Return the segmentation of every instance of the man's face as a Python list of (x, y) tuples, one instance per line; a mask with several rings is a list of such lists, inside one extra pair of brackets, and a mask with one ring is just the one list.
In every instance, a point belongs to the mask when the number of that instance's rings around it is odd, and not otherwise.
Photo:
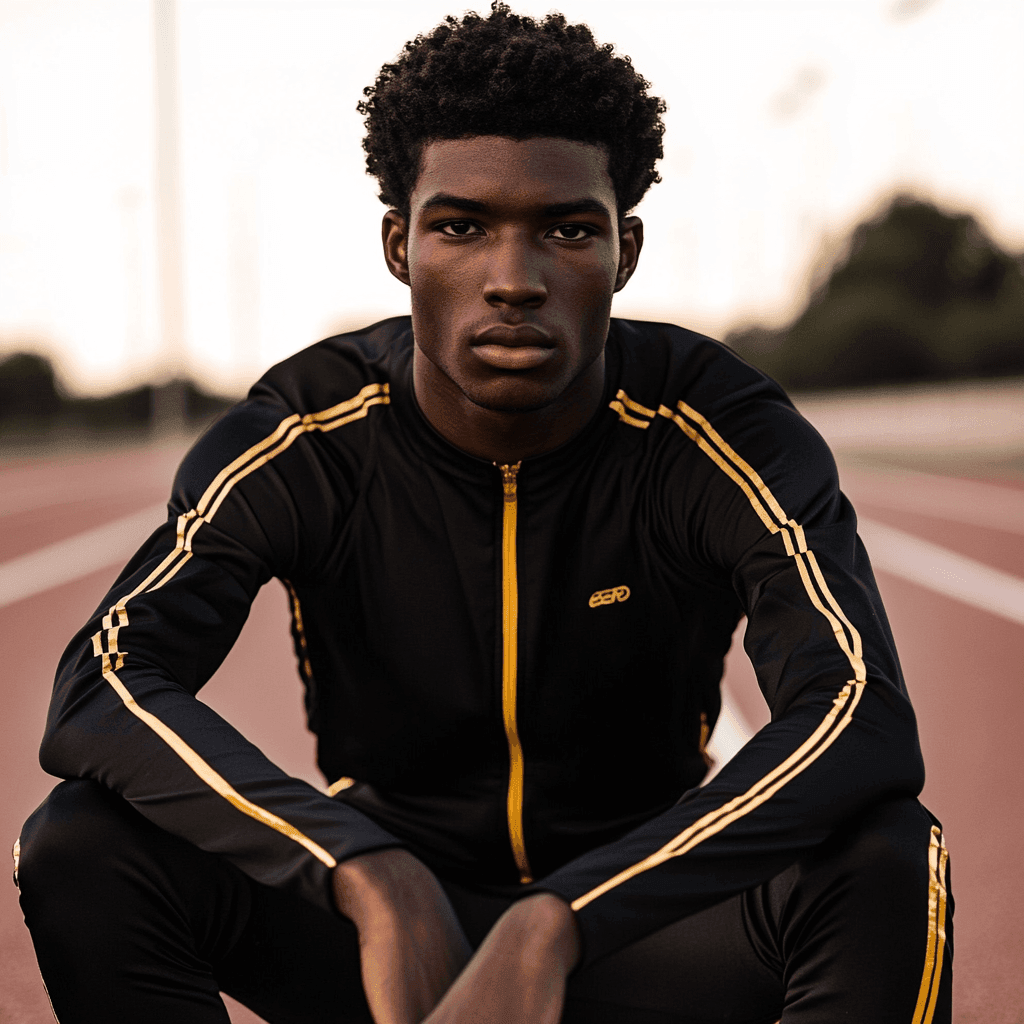
[(385, 217), (385, 246), (391, 271), (410, 285), (416, 359), (427, 358), (441, 374), (431, 376), (446, 388), (453, 387), (477, 407), (506, 412), (536, 411), (554, 403), (603, 355), (613, 293), (625, 284), (637, 259), (632, 237), (622, 253), (613, 185), (607, 171), (607, 155), (601, 147), (557, 138), (540, 138), (517, 141), (502, 137), (483, 136), (431, 142), (424, 148), (407, 226), (394, 211)]

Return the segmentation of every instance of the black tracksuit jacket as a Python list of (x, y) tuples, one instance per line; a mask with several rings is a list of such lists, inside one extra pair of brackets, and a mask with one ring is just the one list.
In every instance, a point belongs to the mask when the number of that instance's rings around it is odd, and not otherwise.
[[(776, 874), (848, 818), (889, 795), (918, 794), (924, 778), (915, 722), (871, 570), (828, 448), (775, 384), (718, 343), (671, 325), (613, 320), (608, 340), (606, 394), (591, 422), (570, 443), (515, 467), (499, 467), (456, 450), (432, 429), (414, 401), (411, 321), (397, 318), (314, 345), (275, 367), (193, 447), (178, 471), (167, 520), (134, 557), (61, 661), (40, 760), (56, 776), (94, 778), (118, 792), (158, 825), (234, 862), (253, 878), (330, 907), (329, 871), (339, 860), (374, 849), (403, 844), (444, 878), (504, 894), (549, 889), (572, 902), (581, 930), (586, 962)], [(329, 795), (285, 774), (195, 696), (235, 642), (255, 594), (273, 576), (291, 591), (295, 645)], [(747, 614), (746, 646), (773, 720), (706, 787), (704, 743), (719, 714), (721, 668), (735, 625)]]

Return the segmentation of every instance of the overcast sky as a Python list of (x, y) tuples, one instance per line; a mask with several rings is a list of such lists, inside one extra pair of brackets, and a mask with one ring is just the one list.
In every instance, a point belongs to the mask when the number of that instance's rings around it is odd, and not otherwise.
[[(801, 308), (808, 276), (852, 226), (900, 188), (976, 214), (1003, 246), (1024, 250), (1024, 4), (1017, 0), (664, 0), (569, 0), (556, 6), (628, 55), (669, 105), (663, 178), (637, 211), (646, 221), (646, 244), (638, 274), (615, 302), (617, 315), (674, 321), (720, 337), (731, 327), (758, 320), (779, 323)], [(408, 311), (407, 293), (385, 270), (379, 247), (380, 203), (363, 169), (357, 100), (378, 69), (406, 40), (462, 7), (439, 1), (184, 0), (178, 7), (186, 319), (184, 360), (190, 372), (217, 388), (238, 391), (271, 363), (331, 332)], [(54, 352), (67, 384), (77, 391), (109, 390), (161, 373), (162, 341), (158, 323), (154, 194), (154, 76), (152, 12), (149, 0), (0, 0), (0, 353), (31, 344)], [(524, 0), (513, 9), (542, 16), (553, 4)]]

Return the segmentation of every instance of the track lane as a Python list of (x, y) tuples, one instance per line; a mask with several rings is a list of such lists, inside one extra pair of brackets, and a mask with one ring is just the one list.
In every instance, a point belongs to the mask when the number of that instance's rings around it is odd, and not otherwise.
[(879, 584), (897, 642), (907, 683), (917, 714), (927, 775), (922, 799), (943, 823), (951, 855), (956, 912), (956, 980), (954, 986), (954, 1019), (960, 1024), (1020, 1024), (1024, 1008), (1024, 903), (1020, 883), (1020, 852), (1024, 845), (1024, 822), (1021, 818), (1019, 790), (1024, 774), (1024, 746), (1021, 742), (1024, 711), (1020, 666), (1024, 628), (881, 572)]
[[(870, 524), (862, 532), (895, 637), (907, 685), (916, 710), (927, 774), (922, 800), (941, 819), (950, 849), (956, 910), (954, 1024), (1022, 1024), (1024, 1014), (1024, 901), (1019, 880), (1024, 834), (1018, 790), (1024, 777), (1024, 689), (1020, 667), (1024, 650), (1024, 625), (954, 597), (942, 587), (941, 568), (949, 563), (936, 559), (928, 586), (906, 579), (907, 566), (898, 566), (900, 547), (885, 551), (872, 541)], [(950, 478), (950, 495), (936, 497), (934, 476), (890, 471), (849, 473), (841, 466), (842, 485), (863, 520), (906, 532), (920, 545), (927, 543), (1009, 577), (1017, 586), (1024, 587), (1024, 487)], [(768, 711), (742, 647), (743, 626), (741, 622), (728, 657), (723, 689), (754, 730), (769, 722)], [(924, 495), (913, 492), (923, 475), (929, 483)], [(980, 510), (976, 523), (969, 518), (974, 509)]]
[(63, 585), (111, 565), (121, 566), (127, 562), (151, 532), (166, 520), (166, 505), (162, 503), (132, 513), (16, 556), (0, 564), (0, 608)]
[(986, 563), (925, 540), (903, 530), (870, 520), (861, 520), (859, 533), (871, 553), (874, 568), (910, 581), (951, 599), (985, 611), (1019, 625), (1024, 625), (1024, 579), (999, 570)]
[[(1024, 724), (1019, 667), (1024, 628), (887, 573), (875, 564), (918, 716), (929, 774), (924, 799), (944, 822), (952, 851), (957, 900), (957, 1024), (1018, 1024), (1017, 1009), (1024, 1006), (1018, 963), (1024, 954), (1024, 907), (1014, 882), (1016, 856), (1024, 838), (1016, 828), (1012, 780), (1024, 778), (1018, 733)], [(54, 783), (37, 767), (36, 754), (56, 660), (121, 567), (117, 564), (0, 610), (0, 648), (4, 653), (5, 726), (2, 759), (5, 783), (0, 800), (0, 839), (12, 838), (25, 817)], [(284, 590), (273, 583), (259, 595), (241, 639), (201, 696), (287, 770), (322, 786), (313, 764), (313, 741), (302, 722), (301, 691), (290, 646)], [(930, 499), (925, 512), (891, 474), (880, 474), (871, 488), (844, 475), (844, 485), (859, 511), (871, 518), (1014, 575), (1024, 563), (1024, 539), (1001, 518), (999, 527), (963, 522), (977, 496), (954, 486), (960, 497), (943, 506)], [(82, 462), (55, 470), (61, 488), (51, 487), (39, 466), (26, 475), (35, 495), (51, 502), (49, 516), (35, 515), (26, 497), (18, 513), (11, 509), (0, 523), (26, 513), (42, 527), (38, 542), (67, 539), (67, 518), (52, 503), (53, 495), (76, 493), (65, 486), (69, 472), (101, 489), (118, 482), (118, 500), (145, 506), (146, 481), (163, 472), (163, 496), (169, 477), (167, 453), (156, 453), (151, 464), (135, 451), (120, 458), (113, 469)], [(16, 1024), (51, 1021), (12, 888), (6, 886), (0, 900), (0, 939), (8, 965), (0, 982), (0, 1019)], [(740, 645), (741, 630), (729, 658), (725, 687), (741, 716), (755, 729), (766, 722), (768, 714)], [(1011, 517), (1016, 515), (1013, 495), (1024, 496), (1020, 489), (996, 486), (990, 505), (1008, 501)], [(259, 1019), (237, 1006), (231, 1013), (236, 1024)], [(0, 529), (0, 562), (6, 558)]]
[(30, 554), (49, 544), (68, 539), (82, 532), (104, 526), (119, 518), (152, 506), (165, 505), (169, 490), (164, 486), (139, 488), (127, 492), (48, 504), (31, 510), (12, 513), (0, 517), (0, 564), (22, 555)]
[(841, 487), (853, 498), (858, 509), (869, 506), (943, 522), (967, 527), (969, 532), (976, 529), (995, 530), (1024, 536), (1024, 487), (1016, 487), (1005, 481), (997, 483), (967, 478), (945, 477), (911, 470), (877, 469), (871, 471), (840, 463)]

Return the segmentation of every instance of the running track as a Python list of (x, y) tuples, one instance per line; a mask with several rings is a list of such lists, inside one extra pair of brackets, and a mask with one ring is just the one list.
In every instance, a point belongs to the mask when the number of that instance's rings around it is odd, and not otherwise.
[[(943, 822), (952, 856), (956, 901), (956, 1024), (1024, 1024), (1024, 911), (1019, 862), (1024, 842), (1019, 789), (1024, 780), (1024, 690), (1020, 665), (1024, 644), (1024, 486), (1014, 481), (986, 482), (851, 467), (843, 470), (843, 486), (857, 507), (919, 718), (928, 776), (924, 799)], [(56, 660), (137, 543), (156, 525), (181, 448), (169, 447), (0, 465), (0, 643), (4, 715), (0, 727), (0, 843), (9, 848), (22, 822), (54, 783), (37, 766), (36, 753)], [(262, 591), (240, 641), (202, 696), (289, 772), (321, 785), (312, 765), (313, 745), (301, 721), (301, 692), (290, 648), (284, 591), (273, 584)], [(52, 1020), (11, 884), (0, 883), (0, 1024), (42, 1024)], [(722, 755), (768, 718), (737, 641), (725, 680), (730, 712), (714, 739)], [(256, 1022), (251, 1012), (232, 1006), (235, 1024)]]

